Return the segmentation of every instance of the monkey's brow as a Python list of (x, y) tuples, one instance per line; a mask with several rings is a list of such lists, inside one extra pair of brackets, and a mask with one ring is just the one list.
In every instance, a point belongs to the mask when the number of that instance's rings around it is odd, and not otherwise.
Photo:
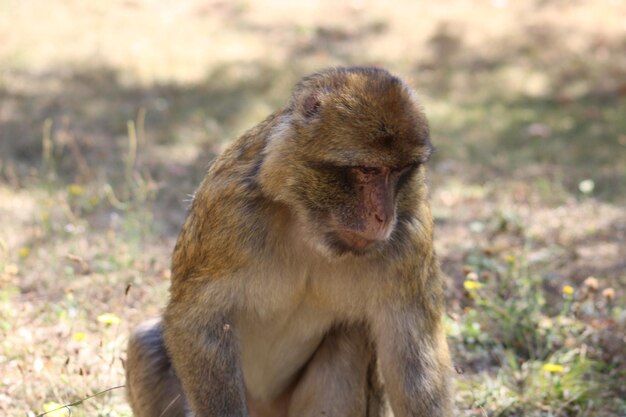
[(347, 161), (337, 161), (319, 160), (306, 162), (307, 164), (313, 168), (325, 169), (358, 168), (376, 168), (381, 165), (364, 163), (365, 161), (356, 162), (358, 161), (351, 162)]
[[(378, 164), (356, 163), (357, 162), (351, 163), (336, 161), (331, 161), (319, 160), (317, 161), (308, 161), (307, 163), (311, 168), (316, 169), (326, 170), (349, 169), (361, 168), (362, 169), (378, 169), (385, 165)], [(402, 170), (413, 167), (417, 167), (424, 162), (419, 158), (417, 159), (404, 161), (398, 164), (390, 165), (387, 167), (393, 170)]]

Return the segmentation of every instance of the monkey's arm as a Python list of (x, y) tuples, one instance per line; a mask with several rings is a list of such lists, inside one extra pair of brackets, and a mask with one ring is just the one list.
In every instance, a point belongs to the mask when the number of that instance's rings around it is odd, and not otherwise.
[(207, 296), (200, 291), (195, 292), (187, 292), (171, 300), (164, 314), (164, 333), (165, 343), (175, 370), (182, 384), (183, 390), (195, 417), (211, 417), (215, 416), (243, 417), (247, 416), (244, 384), (240, 365), (238, 340), (226, 313), (213, 311), (203, 311), (201, 300), (193, 299)]
[(439, 272), (436, 266), (427, 279), (434, 281), (424, 286), (418, 295), (407, 300), (391, 302), (379, 312), (373, 326), (374, 338), (377, 342), (377, 349), (380, 368), (392, 409), (396, 417), (452, 417), (452, 404), (450, 382), (451, 366), (446, 338), (441, 317), (442, 312), (440, 288), (428, 289), (429, 285), (439, 286)]

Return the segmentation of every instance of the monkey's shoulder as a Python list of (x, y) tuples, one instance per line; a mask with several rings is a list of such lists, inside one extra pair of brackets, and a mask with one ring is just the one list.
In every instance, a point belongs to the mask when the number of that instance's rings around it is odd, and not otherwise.
[(172, 269), (174, 279), (187, 279), (191, 277), (215, 279), (232, 273), (247, 263), (264, 247), (268, 232), (269, 204), (258, 189), (246, 176), (230, 175), (223, 171), (217, 174), (210, 172), (197, 191), (185, 222), (182, 228), (173, 254)]

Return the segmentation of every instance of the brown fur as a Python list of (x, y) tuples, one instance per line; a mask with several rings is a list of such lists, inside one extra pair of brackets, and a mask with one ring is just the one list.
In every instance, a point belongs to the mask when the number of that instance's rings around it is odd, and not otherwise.
[(381, 416), (389, 406), (397, 417), (452, 416), (449, 385), (450, 363), (441, 320), (443, 304), (441, 275), (432, 245), (433, 224), (427, 197), (423, 167), (431, 152), (426, 119), (409, 87), (384, 70), (369, 68), (338, 68), (315, 74), (300, 81), (287, 105), (234, 142), (211, 166), (194, 199), (173, 254), (171, 297), (161, 323), (138, 332), (130, 339), (127, 369), (130, 402), (137, 417), (158, 417), (167, 399), (180, 394), (184, 401), (170, 416), (191, 407), (196, 417), (223, 416)]

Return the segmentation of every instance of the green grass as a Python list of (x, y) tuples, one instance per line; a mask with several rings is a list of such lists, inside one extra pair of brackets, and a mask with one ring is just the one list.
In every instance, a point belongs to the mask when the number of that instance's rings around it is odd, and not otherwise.
[(613, 305), (611, 290), (596, 288), (593, 279), (578, 289), (565, 285), (560, 291), (547, 291), (544, 287), (544, 280), (532, 270), (525, 260), (510, 256), (501, 261), (489, 255), (475, 254), (468, 258), (468, 278), (465, 283), (467, 303), (457, 320), (449, 320), (450, 335), (459, 356), (467, 362), (469, 369), (476, 367), (486, 371), (462, 381), (458, 396), (477, 410), (475, 415), (536, 416), (621, 415), (626, 412), (626, 404), (622, 398), (624, 370), (619, 368), (621, 358), (613, 358), (598, 341), (600, 335), (619, 339), (625, 330), (623, 325), (616, 325), (615, 320), (624, 310)]

